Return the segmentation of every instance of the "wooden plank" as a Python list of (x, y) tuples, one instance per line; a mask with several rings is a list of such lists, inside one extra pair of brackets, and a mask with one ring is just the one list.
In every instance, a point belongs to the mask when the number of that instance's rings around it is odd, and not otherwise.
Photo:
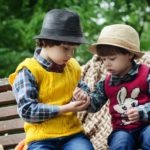
[(11, 106), (3, 107), (0, 107), (0, 120), (5, 120), (9, 119), (16, 118), (18, 117), (17, 110), (17, 106), (15, 105)]
[(0, 144), (5, 148), (3, 149), (8, 148), (14, 148), (19, 142), (25, 138), (25, 134), (24, 133), (20, 133), (18, 134), (13, 134), (4, 136), (0, 136)]
[(25, 135), (23, 125), (23, 120), (20, 119), (17, 113), (17, 107), (15, 98), (11, 90), (11, 86), (9, 85), (8, 80), (7, 78), (3, 79), (0, 79), (0, 144), (4, 149), (4, 150), (8, 149), (13, 148), (23, 139), (25, 138)]
[(2, 78), (4, 79), (0, 79), (0, 92), (7, 91), (7, 90), (11, 90), (11, 87), (9, 83), (8, 82), (8, 78)]
[(5, 121), (0, 121), (0, 133), (1, 135), (7, 133), (15, 133), (23, 131), (21, 132), (25, 131), (23, 129), (23, 124), (24, 124), (23, 120), (22, 120), (19, 118), (15, 119), (13, 119)]
[(5, 105), (11, 104), (15, 104), (16, 102), (15, 98), (12, 91), (6, 91), (8, 92), (4, 92), (0, 93), (0, 106)]

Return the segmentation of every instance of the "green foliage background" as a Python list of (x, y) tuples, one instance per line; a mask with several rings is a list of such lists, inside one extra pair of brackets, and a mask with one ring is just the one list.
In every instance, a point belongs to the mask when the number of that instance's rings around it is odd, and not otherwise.
[[(19, 62), (20, 62), (26, 57), (30, 57), (34, 54), (35, 42), (32, 38), (36, 35), (39, 34), (44, 16), (46, 12), (52, 9), (57, 8), (66, 8), (78, 12), (81, 18), (81, 23), (83, 27), (84, 33), (90, 44), (97, 41), (96, 40), (103, 26), (115, 23), (124, 23), (132, 25), (138, 32), (140, 36), (141, 40), (141, 50), (150, 50), (150, 0), (88, 0), (64, 0), (66, 1), (58, 0), (10, 0), (0, 0), (1, 5), (0, 6), (1, 13), (0, 14), (0, 23), (1, 21), (0, 30), (0, 78), (4, 77), (8, 77), (9, 74), (14, 71)], [(88, 44), (80, 46), (76, 52), (75, 56), (81, 65), (87, 62), (92, 56), (88, 51)]]

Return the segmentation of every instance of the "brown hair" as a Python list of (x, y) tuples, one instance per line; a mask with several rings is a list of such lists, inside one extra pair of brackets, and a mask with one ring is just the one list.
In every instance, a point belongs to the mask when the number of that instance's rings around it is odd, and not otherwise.
[(70, 42), (59, 41), (47, 39), (39, 39), (36, 41), (36, 45), (39, 47), (43, 47), (50, 46), (51, 47), (57, 45), (58, 46), (62, 44), (73, 45), (80, 45), (80, 43), (76, 43)]
[(109, 45), (97, 45), (96, 48), (97, 54), (100, 56), (109, 56), (115, 54), (124, 54), (131, 53), (129, 51), (123, 48), (115, 46)]

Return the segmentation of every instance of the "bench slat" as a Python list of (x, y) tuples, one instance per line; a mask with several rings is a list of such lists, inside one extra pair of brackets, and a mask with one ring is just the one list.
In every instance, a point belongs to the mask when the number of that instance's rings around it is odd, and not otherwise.
[(1, 135), (7, 133), (15, 133), (19, 132), (24, 131), (23, 128), (23, 120), (20, 119), (20, 118), (16, 118), (18, 119), (14, 119), (5, 121), (0, 121), (0, 133)]
[(6, 91), (8, 92), (4, 92), (0, 93), (0, 106), (4, 105), (15, 104), (16, 102), (15, 98), (12, 92), (13, 91)]
[(19, 142), (25, 138), (25, 134), (23, 133), (19, 133), (21, 134), (15, 134), (4, 136), (0, 136), (0, 144), (5, 148), (14, 148)]
[(17, 107), (15, 98), (12, 91), (11, 91), (12, 89), (8, 82), (8, 79), (6, 78), (4, 79), (0, 79), (0, 146), (1, 144), (4, 148), (4, 150), (9, 150), (7, 149), (13, 148), (23, 139), (25, 138), (25, 135), (23, 127), (23, 120), (20, 119), (17, 113)]
[(9, 83), (8, 84), (8, 79), (6, 78), (2, 79), (0, 79), (0, 92), (5, 92), (3, 91), (11, 90), (11, 87)]
[(17, 106), (15, 105), (11, 106), (3, 107), (0, 107), (0, 121), (3, 120), (12, 119), (13, 118), (17, 118), (18, 117), (17, 110)]

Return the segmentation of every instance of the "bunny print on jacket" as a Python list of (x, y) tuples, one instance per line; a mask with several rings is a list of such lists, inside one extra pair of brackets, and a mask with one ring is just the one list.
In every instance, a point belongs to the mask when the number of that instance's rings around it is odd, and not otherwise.
[(122, 121), (122, 125), (126, 125), (131, 123), (126, 119), (125, 118), (126, 114), (125, 114), (127, 110), (131, 109), (130, 108), (138, 106), (138, 100), (135, 99), (138, 97), (138, 96), (140, 92), (140, 89), (138, 88), (133, 89), (131, 93), (131, 97), (127, 97), (127, 89), (124, 87), (123, 87), (118, 91), (117, 96), (117, 98), (118, 104), (114, 105), (114, 109), (119, 113), (120, 113), (123, 118)]

